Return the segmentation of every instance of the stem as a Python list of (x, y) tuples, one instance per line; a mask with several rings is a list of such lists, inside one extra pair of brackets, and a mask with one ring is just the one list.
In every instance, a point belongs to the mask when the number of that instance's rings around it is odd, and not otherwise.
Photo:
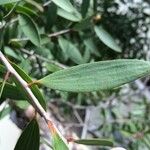
[(7, 80), (9, 78), (10, 72), (8, 71), (5, 76), (3, 81), (2, 84), (0, 92), (0, 99), (2, 96), (3, 90)]
[(31, 101), (34, 107), (38, 112), (44, 119), (48, 125), (48, 128), (49, 126), (50, 128), (49, 123), (53, 124), (52, 126), (53, 128), (63, 141), (67, 146), (67, 142), (66, 141), (59, 131), (56, 127), (52, 122), (47, 113), (43, 108), (37, 99), (34, 95), (30, 88), (28, 87), (28, 83), (24, 80), (22, 78), (11, 65), (7, 59), (5, 57), (1, 51), (0, 52), (0, 59), (3, 63), (7, 69), (9, 73), (10, 72), (13, 76), (17, 77), (16, 78), (24, 88), (30, 97), (31, 99)]

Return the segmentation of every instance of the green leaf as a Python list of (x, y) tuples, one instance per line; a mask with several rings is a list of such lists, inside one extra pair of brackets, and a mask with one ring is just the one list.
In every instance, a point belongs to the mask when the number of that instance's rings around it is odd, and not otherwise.
[(81, 55), (79, 51), (76, 47), (76, 46), (72, 44), (72, 43), (67, 40), (63, 38), (59, 38), (59, 40), (58, 38), (59, 44), (64, 53), (66, 53), (71, 60), (77, 64), (79, 64), (83, 63), (83, 60)]
[(20, 137), (19, 140), (18, 140), (14, 150), (39, 150), (40, 137), (39, 132), (39, 127), (37, 122), (34, 118), (28, 125), (23, 132)]
[[(25, 99), (22, 94), (23, 93), (21, 93), (20, 92), (17, 87), (8, 83), (5, 83), (4, 90), (3, 88), (2, 98), (1, 99), (5, 100), (7, 98), (15, 100), (24, 100)], [(0, 89), (2, 86), (2, 82), (0, 82)], [(21, 94), (19, 94), (17, 93), (19, 93)]]
[(36, 24), (32, 19), (31, 17), (24, 13), (21, 13), (19, 16), (19, 23), (21, 28), (25, 35), (29, 38), (32, 43), (39, 47), (40, 47), (40, 37), (38, 29)]
[(95, 26), (94, 29), (97, 35), (102, 42), (106, 45), (113, 50), (117, 52), (121, 52), (122, 50), (121, 49), (117, 44), (112, 36), (101, 26)]
[(79, 65), (64, 70), (58, 71), (45, 77), (38, 81), (40, 83), (50, 88), (64, 91), (81, 92), (86, 92), (102, 90), (106, 90), (115, 88), (120, 86), (124, 84), (135, 80), (142, 77), (146, 76), (150, 74), (150, 63), (146, 61), (138, 60), (122, 59), (118, 60), (106, 61), (97, 62)]
[(62, 69), (60, 66), (53, 64), (46, 64), (46, 66), (47, 70), (51, 72), (54, 72), (58, 71)]
[[(38, 100), (41, 105), (42, 105), (45, 110), (46, 108), (46, 104), (44, 98), (42, 94), (36, 85), (32, 85), (30, 88), (35, 96)], [(17, 72), (27, 83), (31, 83), (32, 81), (32, 80), (20, 67), (13, 63), (10, 64), (13, 66), (13, 67)], [(15, 82), (16, 86), (20, 92), (21, 93), (23, 94), (24, 98), (25, 98), (27, 99), (29, 103), (31, 103), (30, 96), (28, 94), (17, 79), (14, 77), (12, 77), (14, 82)]]
[(75, 10), (75, 9), (72, 4), (71, 4), (69, 0), (52, 0), (55, 4), (66, 11), (70, 13), (70, 12), (74, 12)]
[(4, 107), (0, 112), (0, 121), (2, 119), (11, 112), (11, 110), (10, 106), (6, 107), (8, 106)]
[(82, 18), (80, 14), (76, 12), (73, 12), (69, 13), (66, 11), (62, 9), (58, 9), (57, 14), (62, 17), (71, 21), (77, 22), (81, 21)]
[(52, 137), (52, 146), (54, 150), (69, 150), (68, 146), (67, 146), (59, 136), (60, 135), (56, 134)]
[(0, 0), (0, 5), (2, 5), (12, 3), (17, 2), (22, 0)]
[(113, 146), (113, 142), (111, 140), (103, 139), (79, 139), (81, 140), (76, 140), (73, 142), (80, 144), (88, 145), (99, 146)]
[(89, 7), (90, 1), (91, 0), (84, 0), (82, 1), (81, 10), (82, 16), (85, 17), (87, 13)]
[(100, 54), (98, 50), (97, 49), (96, 44), (95, 46), (94, 42), (92, 38), (87, 38), (89, 39), (85, 39), (84, 42), (85, 46), (89, 49), (91, 53), (97, 55), (95, 56), (100, 56)]

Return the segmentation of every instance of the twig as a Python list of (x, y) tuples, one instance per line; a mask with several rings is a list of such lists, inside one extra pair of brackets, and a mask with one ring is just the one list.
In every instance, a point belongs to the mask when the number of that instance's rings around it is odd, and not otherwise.
[(90, 117), (91, 112), (89, 108), (87, 108), (85, 114), (85, 118), (84, 125), (82, 131), (81, 139), (84, 138), (82, 139), (86, 138), (86, 136), (88, 129), (88, 124)]
[(20, 83), (26, 91), (30, 97), (30, 99), (33, 105), (41, 116), (42, 116), (48, 125), (49, 129), (51, 130), (51, 134), (53, 134), (55, 130), (55, 134), (56, 132), (64, 142), (66, 145), (67, 147), (67, 143), (66, 141), (59, 131), (56, 127), (52, 122), (48, 115), (39, 102), (31, 90), (28, 86), (28, 83), (24, 80), (22, 78), (11, 65), (7, 59), (5, 57), (1, 51), (0, 52), (0, 59), (3, 63), (7, 69), (12, 75), (16, 77), (16, 78)]
[(2, 84), (0, 91), (0, 98), (1, 98), (3, 91), (5, 85), (7, 80), (8, 80), (10, 73), (9, 71), (8, 71), (5, 76), (3, 81)]
[(72, 31), (72, 29), (67, 29), (53, 33), (49, 34), (48, 36), (49, 38), (54, 37), (56, 37), (60, 35), (68, 33)]
[(21, 48), (23, 49), (20, 49), (21, 51), (28, 55), (33, 55), (41, 60), (45, 61), (46, 62), (50, 62), (48, 63), (54, 64), (64, 69), (65, 69), (68, 67), (64, 65), (55, 61), (51, 60), (48, 59), (39, 55), (34, 53), (34, 54), (25, 49)]
[[(50, 38), (55, 37), (56, 37), (60, 35), (68, 33), (74, 30), (70, 29), (65, 29), (63, 30), (46, 35)], [(13, 41), (18, 42), (23, 41), (27, 41), (30, 39), (26, 37), (23, 38), (19, 39), (11, 39), (10, 42)]]

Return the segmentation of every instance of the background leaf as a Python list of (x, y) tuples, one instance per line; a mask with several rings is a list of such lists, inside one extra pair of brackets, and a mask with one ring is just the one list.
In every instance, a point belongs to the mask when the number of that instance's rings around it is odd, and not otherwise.
[[(45, 100), (42, 94), (36, 85), (32, 85), (30, 88), (35, 96), (39, 101), (39, 103), (44, 107), (42, 108), (46, 109), (46, 105)], [(11, 63), (14, 68), (17, 72), (27, 83), (31, 83), (32, 81), (32, 80), (20, 67), (13, 63)], [(31, 103), (30, 98), (30, 96), (28, 94), (17, 79), (14, 77), (12, 77), (14, 82), (15, 82), (16, 86), (18, 89), (28, 101), (30, 103)]]
[(36, 24), (32, 19), (31, 17), (24, 13), (23, 15), (23, 13), (19, 15), (19, 23), (21, 28), (25, 35), (29, 38), (32, 43), (39, 47), (40, 45), (40, 37), (38, 29)]
[(50, 88), (55, 89), (66, 91), (81, 92), (85, 92), (102, 90), (106, 90), (115, 88), (120, 86), (124, 84), (135, 80), (142, 77), (146, 76), (150, 74), (150, 63), (145, 61), (139, 60), (122, 59), (122, 60), (105, 61), (97, 62), (86, 64), (79, 65), (71, 68), (59, 71), (56, 72), (43, 78), (38, 82)]
[(91, 0), (84, 0), (82, 1), (81, 12), (83, 17), (85, 17), (89, 7), (90, 1)]
[(79, 51), (76, 47), (75, 45), (74, 45), (69, 41), (63, 38), (59, 38), (59, 44), (64, 53), (66, 53), (71, 60), (77, 64), (79, 64), (83, 63), (83, 60), (81, 55)]
[(62, 17), (71, 21), (77, 22), (81, 21), (82, 18), (81, 17), (77, 12), (74, 13), (70, 12), (72, 13), (68, 13), (68, 12), (64, 10), (59, 8), (57, 12), (58, 15)]
[(103, 139), (78, 139), (80, 140), (76, 140), (73, 142), (80, 144), (89, 145), (102, 146), (111, 146), (112, 147), (113, 146), (113, 142), (111, 140)]
[(17, 2), (22, 0), (0, 0), (0, 5), (2, 5), (12, 3)]
[(39, 142), (40, 138), (39, 131), (39, 127), (37, 122), (34, 118), (28, 125), (23, 132), (20, 137), (18, 141), (17, 142), (16, 146), (15, 146), (14, 150), (39, 150)]
[(95, 26), (94, 29), (97, 35), (102, 42), (106, 45), (113, 50), (117, 52), (121, 52), (122, 50), (121, 49), (116, 42), (112, 36), (101, 26)]
[(55, 4), (66, 11), (70, 13), (70, 12), (74, 12), (75, 10), (75, 9), (72, 4), (71, 4), (69, 0), (52, 0)]
[[(1, 99), (4, 100), (7, 98), (17, 100), (24, 100), (25, 99), (22, 94), (17, 87), (8, 83), (6, 83), (3, 90), (2, 97)], [(2, 82), (0, 82), (0, 89), (2, 85)], [(19, 93), (21, 94), (18, 94)]]

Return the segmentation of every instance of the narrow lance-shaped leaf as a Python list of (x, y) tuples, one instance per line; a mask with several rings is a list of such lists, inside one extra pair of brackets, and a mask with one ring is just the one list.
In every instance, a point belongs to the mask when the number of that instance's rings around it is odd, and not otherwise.
[[(35, 96), (38, 100), (41, 105), (42, 105), (44, 109), (46, 109), (46, 105), (45, 100), (42, 94), (36, 85), (32, 85), (30, 88)], [(17, 72), (27, 83), (31, 83), (32, 81), (32, 80), (20, 67), (13, 63), (11, 63), (11, 64)], [(17, 79), (16, 78), (12, 76), (13, 81), (15, 82), (16, 86), (18, 89), (26, 99), (26, 101), (27, 99), (29, 103), (31, 103), (30, 96), (28, 94)]]
[[(11, 84), (7, 83), (6, 83), (3, 90), (2, 97), (0, 100), (0, 103), (3, 99), (4, 100), (7, 98), (15, 100), (24, 100), (25, 99), (22, 94), (23, 93), (20, 93), (19, 89), (15, 86)], [(2, 86), (2, 82), (0, 82), (0, 89)], [(18, 94), (19, 93), (21, 94)]]
[(52, 0), (56, 5), (68, 12), (73, 12), (75, 9), (72, 4), (71, 4), (69, 0)]
[(32, 43), (39, 47), (40, 45), (40, 37), (38, 29), (36, 23), (33, 21), (31, 17), (24, 13), (21, 13), (19, 16), (19, 23), (21, 28), (25, 35), (29, 38)]
[(38, 81), (37, 82), (42, 84), (50, 88), (64, 91), (81, 92), (86, 92), (102, 90), (106, 90), (115, 88), (120, 86), (124, 84), (135, 80), (142, 77), (146, 76), (150, 74), (150, 63), (146, 61), (140, 60), (122, 59), (118, 60), (106, 61), (97, 62), (79, 65), (64, 70), (58, 71), (45, 77)]
[(89, 7), (90, 1), (91, 0), (84, 0), (82, 1), (81, 10), (82, 16), (85, 17)]
[(17, 2), (22, 0), (0, 0), (0, 5), (3, 5), (16, 2)]
[(57, 12), (58, 15), (68, 20), (72, 21), (77, 22), (81, 21), (82, 17), (81, 16), (77, 11), (75, 12), (68, 13), (68, 12), (60, 8), (59, 8)]
[(116, 42), (112, 36), (101, 26), (95, 26), (94, 28), (97, 35), (102, 42), (106, 45), (113, 50), (117, 52), (121, 52), (122, 50), (121, 49)]
[(69, 41), (63, 38), (59, 38), (59, 44), (64, 53), (66, 53), (71, 60), (77, 64), (81, 64), (83, 61), (82, 57), (79, 51), (76, 47), (75, 45), (74, 45)]
[(52, 142), (53, 150), (69, 150), (69, 148), (67, 146), (62, 140), (59, 136), (58, 134), (54, 135), (52, 138)]
[(39, 144), (40, 138), (39, 131), (39, 127), (36, 120), (34, 118), (28, 125), (23, 132), (20, 137), (18, 141), (17, 142), (16, 146), (15, 146), (14, 150), (39, 150)]
[(54, 127), (53, 123), (52, 122), (48, 122), (48, 126), (50, 130), (52, 138), (52, 144), (53, 150), (69, 150), (68, 145), (69, 144), (62, 139), (64, 137), (60, 137), (60, 136)]
[(113, 142), (111, 140), (105, 139), (79, 139), (81, 140), (76, 140), (73, 142), (80, 144), (87, 145), (100, 146), (113, 146)]

